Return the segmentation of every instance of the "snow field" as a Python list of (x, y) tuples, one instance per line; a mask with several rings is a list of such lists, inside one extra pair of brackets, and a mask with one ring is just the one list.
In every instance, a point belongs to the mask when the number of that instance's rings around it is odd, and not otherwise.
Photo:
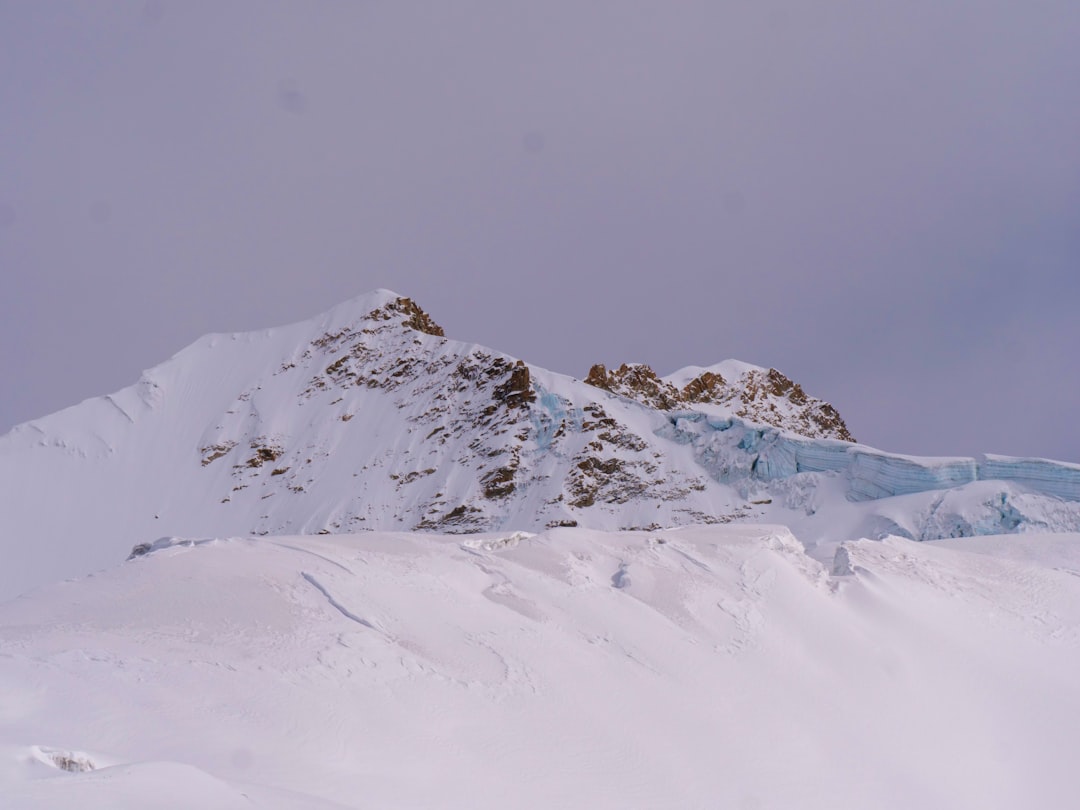
[[(6, 808), (105, 807), (594, 808), (1073, 807), (1076, 786), (1071, 743), (1080, 714), (1080, 692), (1072, 679), (1080, 660), (1080, 535), (1028, 535), (916, 543), (898, 538), (844, 543), (835, 565), (816, 561), (784, 527), (746, 525), (625, 533), (571, 529), (462, 537), (380, 534), (159, 542), (149, 553), (94, 576), (41, 589), (0, 606), (0, 790)], [(56, 754), (94, 766), (85, 773), (58, 768)]]

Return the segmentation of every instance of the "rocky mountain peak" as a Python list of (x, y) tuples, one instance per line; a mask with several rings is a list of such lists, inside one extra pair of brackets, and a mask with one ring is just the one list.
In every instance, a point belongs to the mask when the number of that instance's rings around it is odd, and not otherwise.
[(403, 326), (423, 333), (439, 337), (445, 337), (444, 329), (434, 322), (427, 313), (416, 304), (412, 299), (405, 297), (398, 297), (366, 314), (366, 319), (380, 321), (399, 319)]

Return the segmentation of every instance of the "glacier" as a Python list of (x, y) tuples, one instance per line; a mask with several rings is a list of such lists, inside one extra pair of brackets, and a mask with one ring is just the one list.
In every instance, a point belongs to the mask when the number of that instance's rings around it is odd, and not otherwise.
[(847, 498), (856, 502), (952, 488), (979, 481), (999, 481), (1017, 484), (1031, 491), (1069, 501), (1080, 501), (1080, 465), (1044, 459), (988, 455), (981, 457), (926, 457), (889, 453), (862, 444), (826, 439), (810, 439), (776, 428), (752, 423), (733, 417), (718, 418), (695, 411), (670, 413), (669, 423), (657, 431), (658, 436), (693, 446), (697, 460), (715, 480), (727, 483), (750, 477), (765, 482), (784, 479), (803, 473), (842, 473), (847, 483)]

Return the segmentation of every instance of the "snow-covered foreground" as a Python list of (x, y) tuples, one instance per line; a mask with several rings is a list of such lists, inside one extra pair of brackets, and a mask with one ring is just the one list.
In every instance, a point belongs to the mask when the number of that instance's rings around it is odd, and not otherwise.
[(1075, 738), (1080, 722), (1080, 535), (1019, 535), (919, 543), (898, 539), (844, 543), (832, 570), (807, 556), (785, 528), (743, 525), (632, 533), (558, 529), (537, 536), (376, 534), (159, 542), (149, 553), (103, 573), (32, 592), (0, 607), (0, 805), (4, 808), (554, 808), (1072, 808), (1080, 795)]

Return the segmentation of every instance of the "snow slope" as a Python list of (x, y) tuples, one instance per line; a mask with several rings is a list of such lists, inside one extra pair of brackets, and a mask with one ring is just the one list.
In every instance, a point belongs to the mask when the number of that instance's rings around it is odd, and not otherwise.
[(844, 542), (833, 565), (821, 565), (781, 526), (716, 526), (623, 534), (559, 528), (539, 534), (378, 534), (157, 541), (140, 557), (78, 581), (48, 586), (0, 606), (0, 793), (5, 810), (156, 808), (793, 808), (1074, 808), (1076, 801), (1075, 730), (1080, 720), (1080, 535), (1027, 535), (918, 543), (898, 538)]
[(134, 545), (162, 535), (205, 536), (345, 533), (363, 530), (473, 532), (571, 525), (608, 530), (735, 522), (770, 522), (790, 526), (820, 559), (829, 559), (838, 541), (893, 533), (922, 540), (962, 534), (1080, 530), (1080, 466), (1025, 459), (922, 459), (888, 454), (849, 441), (840, 415), (778, 372), (732, 361), (659, 378), (644, 365), (590, 371), (591, 384), (538, 368), (493, 350), (448, 339), (415, 302), (381, 289), (302, 323), (258, 332), (207, 336), (142, 376), (137, 385), (19, 426), (0, 439), (0, 600), (38, 585), (110, 566)]

